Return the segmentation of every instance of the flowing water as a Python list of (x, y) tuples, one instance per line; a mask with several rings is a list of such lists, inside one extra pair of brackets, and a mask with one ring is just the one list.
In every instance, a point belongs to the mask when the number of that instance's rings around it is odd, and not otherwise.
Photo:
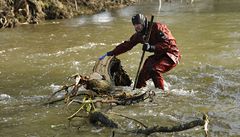
[[(150, 126), (157, 125), (166, 126), (188, 121), (200, 116), (206, 112), (209, 116), (209, 136), (240, 136), (240, 45), (240, 0), (196, 0), (191, 4), (184, 0), (172, 1), (172, 3), (162, 2), (160, 8), (159, 1), (147, 0), (136, 5), (113, 11), (108, 11), (93, 15), (77, 17), (73, 19), (48, 21), (38, 25), (25, 25), (12, 29), (0, 29), (0, 136), (5, 137), (21, 136), (36, 137), (54, 136), (58, 137), (75, 136), (84, 136), (93, 137), (100, 136), (107, 137), (111, 135), (111, 129), (103, 128), (95, 128), (84, 119), (76, 121), (72, 125), (81, 125), (78, 130), (75, 126), (69, 126), (67, 118), (76, 110), (68, 110), (62, 103), (48, 107), (40, 105), (45, 99), (61, 85), (66, 84), (66, 77), (76, 73), (84, 75), (90, 74), (96, 60), (106, 52), (112, 49), (121, 42), (128, 39), (134, 31), (130, 19), (133, 14), (140, 12), (149, 16), (154, 13), (156, 20), (167, 24), (176, 38), (182, 54), (182, 60), (176, 68), (164, 75), (170, 94), (167, 98), (157, 92), (158, 98), (153, 102), (142, 102), (136, 105), (115, 107), (112, 111), (132, 117), (141, 121)], [(141, 55), (141, 44), (130, 51), (119, 56), (126, 71), (134, 80)], [(195, 128), (183, 132), (154, 134), (150, 136), (204, 136), (203, 128)], [(120, 122), (125, 130), (137, 128), (135, 123), (125, 119)], [(137, 136), (121, 131), (116, 131), (115, 136)], [(153, 83), (149, 80), (148, 87), (142, 90), (153, 89)]]

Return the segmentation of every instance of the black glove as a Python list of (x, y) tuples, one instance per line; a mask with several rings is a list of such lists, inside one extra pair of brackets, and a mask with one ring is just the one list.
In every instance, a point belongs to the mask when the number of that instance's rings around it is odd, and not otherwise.
[(142, 49), (143, 51), (154, 52), (155, 48), (155, 46), (153, 45), (148, 44), (150, 43), (144, 43)]

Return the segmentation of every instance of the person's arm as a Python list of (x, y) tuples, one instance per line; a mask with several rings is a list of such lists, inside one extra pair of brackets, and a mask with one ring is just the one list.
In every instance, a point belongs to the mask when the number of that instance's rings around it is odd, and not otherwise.
[(107, 52), (110, 54), (108, 55), (112, 55), (116, 56), (126, 52), (130, 50), (136, 45), (139, 43), (140, 43), (140, 41), (141, 39), (139, 34), (138, 33), (134, 33), (136, 34), (133, 34), (129, 40), (125, 41), (117, 46), (111, 51)]
[(98, 60), (101, 60), (105, 58), (107, 56), (116, 56), (125, 52), (132, 49), (133, 47), (139, 43), (140, 43), (140, 39), (141, 41), (139, 34), (135, 33), (135, 35), (134, 33), (128, 41), (125, 41), (114, 48), (113, 50), (109, 51), (102, 56), (98, 58), (100, 59)]

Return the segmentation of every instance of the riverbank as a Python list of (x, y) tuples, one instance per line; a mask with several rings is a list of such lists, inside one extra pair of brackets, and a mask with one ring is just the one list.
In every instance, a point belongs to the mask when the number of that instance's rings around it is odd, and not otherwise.
[(75, 0), (41, 0), (35, 1), (37, 0), (0, 0), (0, 28), (12, 28), (18, 25), (23, 24), (37, 24), (44, 20), (57, 19), (71, 18), (75, 16), (90, 14), (92, 14), (107, 10), (115, 9), (116, 8), (120, 8), (134, 4), (136, 0), (83, 0), (79, 1)]

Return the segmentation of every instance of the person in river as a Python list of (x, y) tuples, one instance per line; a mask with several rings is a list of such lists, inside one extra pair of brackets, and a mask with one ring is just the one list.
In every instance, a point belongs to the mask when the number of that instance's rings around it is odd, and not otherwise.
[[(136, 86), (136, 88), (141, 88), (146, 86), (146, 81), (150, 79), (152, 79), (153, 82), (156, 88), (158, 88), (164, 90), (164, 80), (162, 74), (172, 69), (173, 68), (178, 64), (181, 57), (179, 50), (177, 46), (176, 41), (171, 32), (166, 25), (159, 22), (153, 22), (152, 29), (149, 40), (147, 43), (144, 42), (149, 28), (150, 24), (147, 19), (147, 17), (142, 14), (137, 14), (132, 17), (132, 23), (136, 32), (131, 36), (129, 40), (125, 41), (117, 46), (112, 50), (107, 52), (105, 56), (116, 56), (126, 52), (130, 50), (135, 46), (140, 43), (143, 44), (142, 49), (144, 51), (150, 52), (154, 54), (152, 55), (151, 55), (146, 59), (142, 68), (140, 72)], [(101, 59), (105, 57), (103, 56), (98, 59)]]

